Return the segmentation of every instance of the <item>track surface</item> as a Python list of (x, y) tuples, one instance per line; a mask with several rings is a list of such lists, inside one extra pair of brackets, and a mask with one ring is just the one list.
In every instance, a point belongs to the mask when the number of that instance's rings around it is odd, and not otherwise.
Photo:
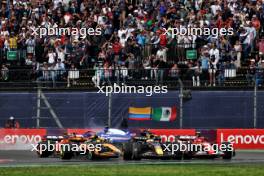
[(230, 161), (220, 159), (208, 160), (200, 160), (196, 159), (190, 160), (152, 160), (130, 161), (128, 162), (121, 159), (112, 159), (106, 160), (90, 161), (83, 158), (75, 159), (64, 161), (58, 158), (38, 158), (37, 154), (33, 152), (29, 151), (0, 151), (0, 167), (21, 166), (35, 166), (42, 165), (40, 166), (51, 165), (74, 165), (76, 164), (81, 165), (94, 164), (98, 165), (115, 164), (168, 164), (186, 164), (190, 163), (213, 164), (226, 164), (230, 163), (234, 164), (245, 163), (259, 163), (264, 164), (264, 151), (237, 151), (235, 157)]

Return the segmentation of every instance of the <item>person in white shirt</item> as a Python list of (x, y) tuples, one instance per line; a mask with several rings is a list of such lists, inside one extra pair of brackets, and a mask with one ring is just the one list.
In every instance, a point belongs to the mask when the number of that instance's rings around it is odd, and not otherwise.
[(103, 13), (102, 11), (99, 17), (98, 15), (98, 17), (97, 21), (98, 25), (102, 25), (103, 27), (106, 23), (106, 18), (104, 14)]
[(30, 36), (30, 38), (26, 40), (26, 43), (25, 43), (27, 47), (27, 55), (32, 55), (33, 56), (35, 52), (35, 48), (36, 44), (34, 36)]
[(128, 37), (127, 33), (127, 29), (126, 29), (123, 27), (121, 27), (118, 31), (118, 37), (121, 38), (123, 37), (121, 36), (125, 36), (126, 39)]
[(72, 82), (74, 86), (76, 84), (76, 80), (79, 79), (79, 71), (75, 66), (74, 64), (71, 64), (71, 67), (69, 71), (68, 72), (67, 83), (67, 87), (70, 87), (71, 86), (71, 82)]
[(48, 59), (48, 64), (53, 65), (51, 64), (55, 63), (56, 59), (56, 53), (51, 49), (50, 48), (47, 55)]
[(242, 48), (241, 44), (239, 40), (237, 40), (235, 45), (234, 46), (235, 60), (236, 58), (235, 63), (236, 67), (239, 68), (241, 67), (241, 60), (242, 52)]
[(95, 74), (92, 78), (93, 84), (94, 82), (95, 87), (99, 87), (101, 83), (101, 82), (103, 79), (104, 74), (104, 70), (102, 66), (102, 63), (98, 64), (95, 64), (94, 66)]
[(126, 66), (124, 65), (126, 64), (122, 64), (121, 69), (120, 67), (120, 72), (121, 74), (120, 75), (123, 80), (124, 85), (126, 82), (126, 80), (128, 76), (128, 70)]
[(168, 48), (164, 47), (161, 46), (161, 47), (157, 52), (156, 56), (158, 59), (163, 58), (163, 61), (166, 62), (167, 62), (167, 52)]
[(58, 5), (60, 4), (58, 3), (62, 3), (62, 0), (53, 0), (53, 10), (57, 9)]
[(57, 51), (58, 59), (62, 60), (60, 61), (63, 62), (65, 61), (65, 50), (62, 48), (57, 48), (56, 51)]
[(215, 44), (213, 44), (211, 49), (209, 51), (210, 58), (214, 55), (215, 56), (215, 60), (216, 64), (219, 62), (220, 56), (219, 49), (216, 48)]
[(218, 2), (215, 2), (215, 4), (211, 5), (211, 10), (214, 16), (216, 16), (217, 12), (217, 11), (221, 11), (221, 7)]
[(215, 44), (212, 44), (212, 48), (209, 51), (210, 61), (209, 76), (209, 83), (210, 81), (209, 86), (213, 85), (214, 87), (215, 85), (216, 80), (215, 78), (216, 74), (215, 76), (217, 69), (217, 65), (219, 61), (220, 58), (219, 51), (216, 47)]

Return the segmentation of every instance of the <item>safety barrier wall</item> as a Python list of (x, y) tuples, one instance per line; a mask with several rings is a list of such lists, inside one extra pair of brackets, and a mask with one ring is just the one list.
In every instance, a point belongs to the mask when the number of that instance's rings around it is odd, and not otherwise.
[[(183, 102), (183, 128), (215, 129), (220, 128), (254, 128), (254, 91), (192, 91), (192, 99)], [(61, 93), (43, 92), (62, 124), (64, 128), (89, 128), (104, 127), (108, 121), (108, 98), (105, 94), (101, 94), (90, 92), (59, 92)], [(177, 106), (177, 118), (175, 122), (138, 121), (128, 121), (128, 127), (147, 128), (165, 128), (163, 129), (179, 128), (179, 114), (180, 110), (179, 105), (179, 91), (170, 91), (165, 94), (154, 94), (151, 96), (146, 96), (146, 94), (112, 94), (111, 127), (120, 127), (122, 120), (128, 118), (128, 110), (129, 106), (139, 107), (152, 106), (150, 107), (173, 106)], [(4, 127), (5, 122), (10, 116), (14, 116), (20, 123), (22, 128), (36, 128), (37, 100), (37, 92), (20, 92), (16, 93), (0, 92), (0, 127)], [(257, 91), (256, 122), (258, 128), (264, 128), (264, 95), (264, 91)], [(57, 127), (57, 126), (49, 111), (44, 106), (43, 101), (41, 104), (42, 107), (40, 117), (40, 127)]]
[[(88, 128), (86, 129), (0, 129), (0, 150), (32, 150), (34, 145), (41, 141), (41, 139), (44, 135), (48, 135), (57, 136), (62, 135), (65, 133), (71, 133), (75, 132), (78, 134), (82, 134), (87, 131), (99, 131), (103, 129), (98, 128), (94, 129)], [(264, 149), (264, 129), (216, 129), (214, 130), (200, 130), (202, 135), (209, 139), (212, 143), (216, 143), (220, 144), (224, 141), (228, 141), (233, 143), (235, 149)], [(149, 129), (155, 134), (161, 136), (163, 141), (173, 141), (175, 138), (175, 136), (182, 135), (195, 135), (197, 130), (193, 129)], [(131, 131), (136, 133), (140, 131), (140, 129), (131, 129)]]

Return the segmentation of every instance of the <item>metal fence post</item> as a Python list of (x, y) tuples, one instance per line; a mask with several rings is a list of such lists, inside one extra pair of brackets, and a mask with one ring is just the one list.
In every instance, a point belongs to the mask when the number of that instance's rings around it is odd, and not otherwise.
[(180, 127), (182, 130), (183, 124), (183, 84), (180, 78), (178, 80), (180, 87), (180, 91), (179, 95), (180, 101)]
[(41, 88), (38, 88), (37, 93), (37, 111), (36, 124), (36, 128), (40, 128), (40, 115), (41, 101)]
[(257, 128), (257, 86), (258, 86), (256, 81), (255, 79), (254, 92), (254, 119), (253, 120), (254, 128)]
[(111, 125), (111, 118), (112, 104), (112, 94), (110, 93), (108, 97), (108, 126), (110, 129)]

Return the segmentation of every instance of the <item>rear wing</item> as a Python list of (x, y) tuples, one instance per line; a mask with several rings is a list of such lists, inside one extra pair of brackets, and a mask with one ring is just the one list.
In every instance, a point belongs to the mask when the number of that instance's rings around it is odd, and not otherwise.
[(59, 141), (63, 139), (65, 137), (61, 136), (46, 136), (42, 139), (44, 140), (55, 141)]
[(193, 140), (197, 138), (197, 136), (193, 136), (184, 135), (180, 136), (175, 136), (176, 139), (181, 140)]

